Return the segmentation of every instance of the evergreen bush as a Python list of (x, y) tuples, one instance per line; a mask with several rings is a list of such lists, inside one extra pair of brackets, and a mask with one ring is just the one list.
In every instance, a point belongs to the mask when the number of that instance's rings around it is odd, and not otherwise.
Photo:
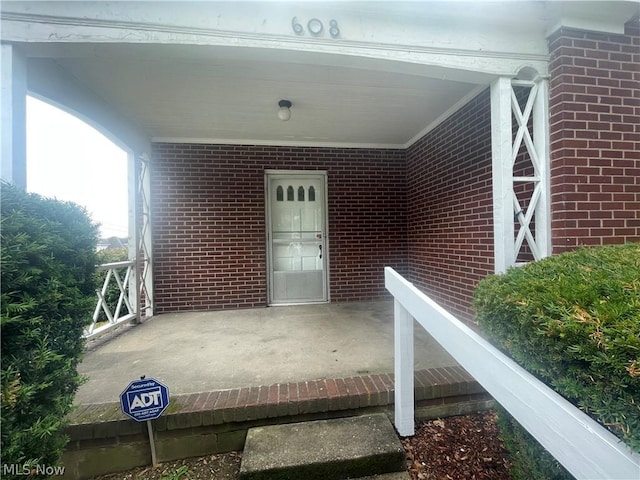
[[(506, 274), (486, 277), (477, 288), (474, 302), (480, 327), (497, 346), (522, 366), (610, 430), (636, 452), (640, 452), (640, 333), (640, 244), (622, 245), (581, 249), (509, 270)], [(515, 435), (504, 433), (512, 441)], [(524, 445), (519, 450), (528, 450)]]
[(90, 321), (95, 302), (95, 277), (97, 229), (83, 208), (70, 202), (62, 202), (27, 193), (13, 185), (1, 183), (0, 265), (2, 286), (0, 314), (1, 336), (1, 425), (2, 464), (55, 466), (67, 441), (62, 430), (65, 415), (70, 411), (80, 379), (77, 370), (83, 348), (83, 329)]

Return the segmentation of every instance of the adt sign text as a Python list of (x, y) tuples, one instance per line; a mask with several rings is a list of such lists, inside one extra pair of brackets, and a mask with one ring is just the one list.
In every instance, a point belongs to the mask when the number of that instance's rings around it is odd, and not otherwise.
[(127, 388), (120, 395), (122, 410), (125, 414), (137, 421), (144, 421), (156, 419), (165, 411), (169, 404), (169, 392), (167, 387), (153, 378), (148, 378), (137, 381), (131, 382)]

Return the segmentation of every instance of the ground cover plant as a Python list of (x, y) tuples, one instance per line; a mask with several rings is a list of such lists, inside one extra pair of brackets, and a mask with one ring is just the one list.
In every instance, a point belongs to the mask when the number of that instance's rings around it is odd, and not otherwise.
[[(610, 430), (636, 452), (640, 452), (640, 376), (640, 244), (623, 245), (581, 249), (510, 270), (506, 275), (488, 277), (481, 282), (476, 292), (475, 305), (478, 321), (482, 329), (494, 343), (521, 365)], [(536, 449), (528, 444), (527, 435), (518, 431), (511, 420), (503, 414), (505, 443), (521, 453), (522, 462), (512, 458), (515, 470), (528, 463), (535, 464)], [(561, 470), (556, 474), (540, 478), (567, 478)], [(515, 474), (513, 478), (532, 478), (530, 473)]]
[(25, 471), (38, 469), (44, 471), (58, 462), (66, 441), (62, 429), (65, 416), (70, 410), (80, 379), (76, 369), (83, 349), (83, 329), (90, 320), (95, 301), (94, 273), (96, 261), (97, 225), (93, 224), (84, 209), (75, 204), (44, 198), (3, 182), (1, 186), (0, 265), (2, 290), (0, 314), (1, 336), (1, 419), (2, 425), (1, 438), (2, 464), (13, 466), (14, 471), (3, 471), (3, 478), (22, 477)]

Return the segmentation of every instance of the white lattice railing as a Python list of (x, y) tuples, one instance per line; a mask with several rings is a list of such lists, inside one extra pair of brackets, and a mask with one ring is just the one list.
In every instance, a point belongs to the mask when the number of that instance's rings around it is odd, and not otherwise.
[[(90, 338), (107, 331), (122, 323), (137, 319), (137, 314), (135, 296), (131, 295), (130, 286), (134, 280), (136, 264), (135, 259), (126, 261), (109, 263), (97, 266), (97, 271), (106, 271), (102, 288), (96, 291), (98, 299), (92, 318), (92, 322), (85, 330), (85, 338)], [(112, 292), (116, 292), (117, 300), (113, 296)], [(117, 291), (113, 286), (117, 286)]]
[(388, 266), (385, 270), (385, 287), (394, 295), (395, 377), (395, 425), (402, 436), (414, 435), (414, 384), (413, 342), (414, 318), (464, 368), (578, 480), (595, 479), (627, 480), (640, 478), (640, 455), (633, 452), (613, 434), (521, 367), (437, 304)]

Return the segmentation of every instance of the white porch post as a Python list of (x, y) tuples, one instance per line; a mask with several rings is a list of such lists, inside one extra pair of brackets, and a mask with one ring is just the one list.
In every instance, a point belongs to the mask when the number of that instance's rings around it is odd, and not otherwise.
[(395, 403), (395, 426), (401, 436), (411, 436), (415, 434), (414, 417), (414, 352), (413, 319), (397, 299), (394, 302), (394, 353)]
[(134, 214), (129, 218), (134, 218), (133, 236), (132, 240), (133, 246), (130, 246), (130, 256), (133, 247), (137, 261), (136, 272), (138, 322), (143, 314), (147, 319), (153, 316), (154, 299), (153, 268), (152, 235), (150, 203), (151, 180), (150, 175), (150, 160), (147, 152), (134, 159), (133, 171), (135, 175), (135, 189), (132, 208)]
[[(137, 200), (138, 180), (137, 155), (134, 151), (128, 151), (127, 158), (127, 174), (128, 208), (128, 260), (136, 260), (138, 255), (138, 239), (139, 235), (138, 228)], [(139, 323), (141, 319), (140, 304), (140, 298), (139, 277), (138, 270), (139, 266), (136, 261), (134, 268), (134, 274), (130, 276), (129, 285), (129, 294), (130, 302), (136, 310), (137, 322)]]
[[(518, 264), (518, 256), (526, 245), (535, 261), (551, 255), (550, 185), (550, 170), (548, 108), (548, 81), (540, 76), (533, 80), (520, 80), (501, 77), (491, 84), (491, 109), (494, 239), (495, 273), (503, 273), (509, 268)], [(514, 177), (514, 166), (517, 158), (530, 164), (532, 173), (525, 176)], [(530, 195), (522, 187), (516, 196), (515, 184), (532, 186)], [(520, 96), (527, 94), (525, 108), (521, 107), (516, 90)], [(517, 132), (514, 137), (512, 118), (517, 120)], [(531, 230), (532, 221), (535, 226), (535, 236)], [(517, 237), (515, 228), (516, 222), (518, 227)]]
[(514, 224), (513, 193), (512, 135), (511, 104), (511, 79), (506, 77), (500, 77), (491, 84), (491, 120), (493, 203), (495, 273), (504, 273), (507, 269), (515, 264)]
[(1, 90), (0, 104), (1, 116), (0, 126), (1, 132), (1, 169), (0, 174), (2, 179), (26, 189), (26, 106), (27, 84), (26, 59), (15, 46), (3, 43), (0, 47), (1, 76), (0, 80)]
[(536, 207), (535, 218), (535, 236), (541, 256), (546, 257), (552, 255), (551, 222), (550, 159), (550, 143), (548, 93), (548, 79), (537, 79), (538, 88), (537, 97), (533, 107), (533, 143), (539, 159), (538, 168), (538, 175), (540, 179), (541, 196)]

